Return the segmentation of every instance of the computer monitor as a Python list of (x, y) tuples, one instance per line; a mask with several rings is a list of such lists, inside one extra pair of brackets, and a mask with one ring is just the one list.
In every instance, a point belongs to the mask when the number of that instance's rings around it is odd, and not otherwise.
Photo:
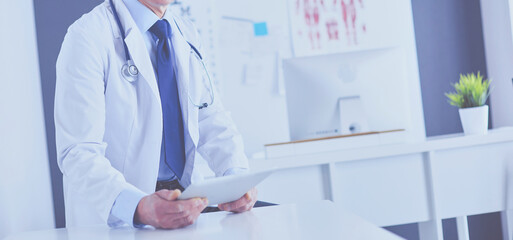
[[(401, 62), (403, 58), (400, 51), (392, 48), (388, 49), (372, 50), (330, 55), (301, 58), (285, 59), (283, 64), (287, 105), (289, 121), (290, 137), (292, 141), (341, 135), (348, 129), (341, 129), (341, 118), (350, 117), (339, 111), (339, 101), (346, 99), (357, 100), (362, 107), (360, 114), (363, 114), (365, 119), (363, 124), (369, 127), (364, 131), (383, 131), (397, 129), (405, 129), (408, 120), (407, 107), (404, 66)], [(355, 114), (354, 111), (347, 114)]]

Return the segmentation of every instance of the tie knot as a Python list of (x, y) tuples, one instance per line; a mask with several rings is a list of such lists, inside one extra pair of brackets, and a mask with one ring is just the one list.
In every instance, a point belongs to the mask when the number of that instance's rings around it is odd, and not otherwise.
[(169, 23), (166, 21), (168, 20), (159, 20), (148, 30), (152, 33), (160, 40), (166, 39), (170, 37), (171, 33), (171, 29)]

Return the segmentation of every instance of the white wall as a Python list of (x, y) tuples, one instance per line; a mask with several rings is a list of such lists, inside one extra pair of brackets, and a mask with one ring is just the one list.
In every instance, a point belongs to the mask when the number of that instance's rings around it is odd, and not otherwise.
[(0, 239), (14, 232), (53, 228), (54, 224), (53, 205), (52, 201), (50, 179), (43, 113), (41, 86), (38, 61), (34, 16), (33, 1), (29, 0), (5, 1), (1, 0), (0, 5), (0, 29), (2, 33), (0, 40), (0, 71), (2, 75), (0, 79), (1, 84), (0, 91)]
[(508, 126), (513, 126), (513, 86), (512, 82), (513, 74), (513, 30), (512, 25), (513, 1), (509, 0), (497, 0), (493, 1), (485, 0), (481, 0), (481, 7), (483, 26), (483, 33), (485, 44), (485, 51), (488, 73), (488, 77), (492, 79), (491, 107), (492, 125), (494, 128)]
[[(245, 33), (238, 28), (234, 29), (232, 25), (246, 27), (250, 32), (247, 36), (251, 36), (252, 26), (248, 23), (242, 23), (238, 25), (232, 21), (218, 20), (218, 28), (219, 44), (217, 61), (219, 65), (221, 89), (221, 96), (227, 109), (231, 111), (235, 122), (243, 135), (247, 153), (250, 156), (256, 153), (264, 151), (264, 144), (289, 141), (289, 130), (285, 96), (278, 91), (278, 74), (276, 52), (280, 53), (282, 57), (291, 57), (291, 51), (286, 0), (261, 0), (257, 1), (241, 0), (216, 0), (217, 13), (219, 17), (224, 16), (246, 18), (255, 21), (267, 21), (270, 36), (254, 38), (241, 37), (240, 35)], [(262, 62), (269, 62), (265, 66), (270, 68), (261, 76), (259, 80), (252, 83), (244, 82), (245, 65), (255, 60)]]
[[(218, 46), (217, 61), (219, 67), (222, 96), (225, 105), (232, 113), (234, 119), (245, 140), (246, 151), (249, 156), (264, 150), (264, 144), (289, 141), (289, 127), (286, 101), (285, 96), (278, 93), (278, 80), (272, 74), (278, 74), (280, 69), (271, 69), (271, 74), (262, 74), (260, 80), (249, 84), (244, 82), (243, 78), (245, 65), (255, 59), (270, 62), (275, 61), (273, 51), (277, 48), (282, 58), (292, 58), (292, 51), (287, 4), (287, 0), (261, 0), (257, 1), (241, 0), (216, 0), (216, 9), (218, 17), (225, 16), (247, 18), (256, 21), (267, 21), (270, 34), (267, 38), (246, 39), (235, 34), (242, 34), (233, 24), (225, 20), (220, 20), (218, 28), (219, 42)], [(396, 76), (389, 77), (399, 78), (403, 84), (397, 87), (401, 89), (404, 100), (405, 110), (397, 114), (405, 115), (406, 128), (410, 133), (409, 141), (422, 141), (425, 137), (425, 132), (416, 49), (411, 2), (407, 0), (397, 0), (396, 9), (400, 21), (395, 28), (400, 29), (397, 38), (398, 45), (395, 49), (402, 53), (402, 58), (396, 60), (403, 63), (401, 67), (404, 71), (398, 72)], [(248, 51), (240, 41), (249, 41), (249, 54), (243, 51)], [(341, 53), (340, 58), (345, 57)]]

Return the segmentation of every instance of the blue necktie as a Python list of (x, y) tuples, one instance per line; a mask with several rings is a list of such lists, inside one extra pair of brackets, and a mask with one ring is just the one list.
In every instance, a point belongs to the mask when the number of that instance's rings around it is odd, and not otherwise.
[(159, 20), (148, 30), (152, 33), (159, 39), (157, 47), (157, 53), (156, 57), (157, 63), (157, 73), (158, 85), (161, 99), (163, 115), (163, 144), (166, 164), (176, 175), (181, 180), (185, 164), (184, 127), (179, 98), (176, 76), (174, 70), (175, 60), (171, 42), (171, 28), (169, 24), (166, 20)]

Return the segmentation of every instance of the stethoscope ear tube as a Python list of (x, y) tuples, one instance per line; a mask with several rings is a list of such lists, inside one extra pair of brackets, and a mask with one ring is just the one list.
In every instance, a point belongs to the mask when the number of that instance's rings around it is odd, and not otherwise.
[(128, 49), (128, 47), (124, 41), (126, 37), (124, 29), (122, 25), (118, 14), (114, 4), (113, 0), (109, 0), (112, 11), (120, 32), (122, 39), (123, 42), (125, 55), (126, 63), (122, 66), (121, 71), (122, 76), (129, 82), (132, 83), (136, 81), (138, 77), (139, 72), (137, 68), (131, 58)]
[[(125, 33), (118, 14), (113, 2), (113, 0), (109, 0), (115, 20), (121, 33), (122, 39), (124, 46), (126, 63), (122, 66), (121, 71), (122, 76), (130, 83), (134, 83), (138, 79), (139, 71), (130, 56), (127, 44), (124, 41), (125, 37)], [(209, 82), (210, 88), (209, 95), (210, 93), (210, 103), (204, 103), (196, 104), (191, 97), (189, 92), (189, 101), (196, 107), (200, 109), (206, 108), (214, 103), (214, 96), (213, 83), (210, 75), (206, 67), (202, 56), (198, 50), (194, 45), (187, 41), (192, 50), (193, 54), (197, 57), (201, 64), (205, 72)], [(175, 23), (181, 35), (183, 36), (183, 34), (175, 19)]]

